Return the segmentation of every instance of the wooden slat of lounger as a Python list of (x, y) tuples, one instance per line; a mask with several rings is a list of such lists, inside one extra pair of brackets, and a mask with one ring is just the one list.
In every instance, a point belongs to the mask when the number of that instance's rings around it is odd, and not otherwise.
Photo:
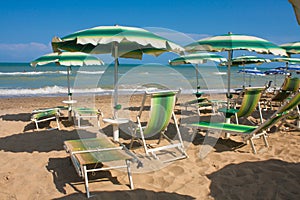
[(256, 126), (239, 125), (235, 124), (219, 123), (202, 122), (198, 122), (200, 123), (193, 123), (189, 125), (201, 128), (210, 129), (215, 129), (225, 131), (235, 132), (240, 133), (250, 133), (256, 129), (258, 127)]

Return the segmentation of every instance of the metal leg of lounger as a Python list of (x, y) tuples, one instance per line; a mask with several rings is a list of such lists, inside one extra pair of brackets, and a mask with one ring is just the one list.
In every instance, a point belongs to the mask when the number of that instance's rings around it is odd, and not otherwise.
[(125, 161), (127, 166), (127, 171), (130, 185), (131, 190), (132, 189), (134, 189), (134, 187), (132, 179), (130, 165), (130, 161), (128, 160)]
[(97, 118), (97, 122), (99, 129), (101, 127), (100, 124), (100, 115), (98, 113)]
[(266, 134), (263, 134), (263, 139), (266, 147), (269, 147), (269, 145), (267, 141), (267, 137)]
[(59, 120), (59, 116), (57, 114), (56, 118), (57, 126), (58, 130), (60, 130)]
[(35, 122), (37, 130), (39, 130), (38, 123), (36, 119)]
[(80, 116), (78, 114), (78, 127), (80, 128), (81, 127), (80, 120)]
[(88, 176), (86, 167), (84, 164), (83, 168), (83, 172), (85, 181), (85, 185), (87, 197), (88, 199), (90, 196), (90, 195), (88, 183)]
[(256, 150), (254, 145), (253, 138), (250, 138), (249, 141), (252, 148), (254, 154), (257, 154)]
[(263, 123), (262, 111), (261, 110), (260, 102), (258, 102), (258, 107), (260, 118), (261, 123)]
[[(230, 137), (230, 133), (227, 133), (226, 131), (225, 135), (225, 139), (229, 139)], [(230, 123), (230, 117), (225, 119), (225, 123), (231, 124)]]

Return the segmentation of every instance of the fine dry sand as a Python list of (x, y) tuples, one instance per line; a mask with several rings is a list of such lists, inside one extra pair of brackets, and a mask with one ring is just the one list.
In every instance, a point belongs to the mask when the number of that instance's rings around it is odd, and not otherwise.
[[(260, 139), (256, 141), (258, 151), (257, 155), (252, 154), (250, 145), (243, 146), (232, 151), (234, 147), (240, 146), (241, 139), (234, 135), (228, 140), (220, 138), (208, 154), (204, 156), (205, 149), (203, 133), (196, 133), (193, 139), (187, 147), (188, 158), (176, 161), (157, 170), (144, 172), (137, 170), (132, 166), (134, 172), (133, 177), (135, 189), (131, 191), (128, 185), (127, 174), (122, 171), (113, 170), (97, 174), (96, 177), (100, 179), (89, 184), (92, 195), (91, 199), (216, 199), (220, 200), (227, 199), (300, 199), (300, 133), (292, 130), (280, 130), (275, 132), (272, 128), (268, 138), (270, 146), (267, 150)], [(61, 130), (46, 130), (47, 128), (56, 125), (54, 121), (42, 123), (43, 128), (39, 131), (34, 130), (35, 126), (30, 121), (31, 111), (38, 108), (54, 107), (62, 104), (63, 97), (33, 97), (29, 98), (0, 98), (0, 199), (86, 199), (83, 180), (77, 175), (63, 146), (64, 140), (76, 139), (83, 137), (95, 137), (100, 133), (96, 128), (77, 130), (65, 117), (61, 119)], [(96, 108), (101, 108), (106, 118), (112, 116), (110, 96), (97, 96), (95, 102)], [(129, 98), (130, 102), (124, 109), (130, 112), (130, 116), (133, 120), (141, 103), (141, 96), (137, 95)], [(182, 119), (197, 115), (190, 109), (184, 115), (180, 115), (180, 109), (185, 110), (177, 104), (176, 111), (178, 118)], [(112, 138), (112, 126), (101, 122), (102, 132)], [(121, 131), (120, 137), (121, 142), (128, 143), (128, 136)], [(189, 96), (180, 96), (178, 103), (183, 102), (193, 97)], [(203, 112), (204, 117), (208, 116), (210, 112)]]

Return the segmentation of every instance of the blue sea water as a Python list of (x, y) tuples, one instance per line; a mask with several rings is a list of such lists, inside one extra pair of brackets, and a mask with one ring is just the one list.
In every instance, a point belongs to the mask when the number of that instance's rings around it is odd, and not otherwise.
[[(57, 66), (53, 64), (33, 68), (27, 63), (0, 63), (0, 97), (46, 96), (62, 96), (67, 95), (68, 82), (67, 81), (67, 67), (63, 66)], [(146, 89), (167, 88), (179, 88), (188, 93), (194, 91), (196, 87), (196, 78), (194, 65), (186, 65), (174, 66), (155, 64), (147, 64), (143, 65), (137, 64), (120, 64), (118, 74), (119, 83), (118, 87), (120, 92), (142, 91)], [(81, 94), (89, 93), (100, 94), (109, 94), (113, 92), (114, 78), (114, 65), (105, 65), (103, 66), (83, 66), (85, 67), (72, 66), (70, 77), (71, 92)], [(207, 63), (198, 67), (199, 71), (199, 84), (202, 91), (226, 91), (227, 85), (227, 67), (220, 67)], [(284, 79), (283, 75), (258, 76), (246, 75), (239, 73), (240, 67), (232, 67), (231, 72), (231, 88), (238, 88), (244, 85), (259, 86), (263, 86), (271, 79), (279, 87)], [(269, 68), (257, 68), (264, 71)]]

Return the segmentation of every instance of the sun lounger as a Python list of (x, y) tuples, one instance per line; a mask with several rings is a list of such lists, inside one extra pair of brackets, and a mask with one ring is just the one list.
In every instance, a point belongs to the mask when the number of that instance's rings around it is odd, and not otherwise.
[(234, 124), (209, 122), (201, 121), (196, 123), (188, 124), (186, 125), (192, 127), (206, 131), (206, 133), (210, 132), (219, 131), (236, 135), (240, 135), (245, 141), (249, 141), (251, 145), (254, 154), (258, 153), (257, 152), (253, 140), (257, 139), (262, 137), (264, 141), (266, 147), (268, 147), (267, 136), (267, 130), (273, 126), (278, 122), (286, 117), (292, 113), (291, 111), (300, 103), (300, 94), (299, 92), (296, 94), (280, 108), (268, 119), (265, 122), (258, 126), (250, 126)]
[(204, 97), (200, 97), (186, 102), (182, 104), (185, 108), (186, 111), (188, 107), (190, 107), (197, 110), (198, 115), (200, 116), (201, 114), (201, 110), (208, 109), (208, 108), (212, 110), (212, 113), (215, 114), (218, 109), (219, 108), (223, 106), (228, 101), (220, 100), (209, 100), (208, 98)]
[[(146, 92), (143, 99), (141, 108), (137, 117), (137, 123), (133, 123), (131, 128), (132, 132), (132, 139), (130, 145), (131, 149), (134, 140), (138, 140), (144, 148), (146, 155), (151, 154), (155, 159), (159, 159), (157, 155), (158, 152), (163, 152), (168, 153), (175, 149), (179, 150), (181, 156), (175, 156), (171, 159), (166, 160), (163, 162), (169, 162), (175, 160), (181, 159), (187, 157), (184, 147), (180, 131), (178, 125), (176, 117), (174, 113), (174, 109), (176, 100), (177, 91), (168, 91), (164, 92)], [(142, 126), (141, 117), (145, 102), (148, 96), (152, 97), (151, 98), (151, 107), (149, 115), (149, 119), (146, 126)], [(177, 137), (177, 139), (170, 139), (165, 133), (172, 117), (173, 117), (176, 130), (176, 135), (173, 137)], [(159, 141), (155, 144), (148, 144), (146, 139), (147, 139), (156, 135), (159, 135)], [(163, 137), (169, 142), (165, 145), (159, 145)]]
[(38, 131), (39, 129), (38, 123), (46, 121), (49, 121), (53, 119), (56, 119), (57, 127), (54, 128), (60, 129), (59, 122), (59, 118), (60, 114), (59, 109), (55, 108), (57, 109), (52, 109), (38, 110), (40, 111), (35, 110), (32, 115), (31, 119), (35, 124)]
[(136, 162), (138, 163), (137, 167), (142, 167), (142, 164), (140, 160), (123, 145), (121, 146), (114, 143), (108, 138), (103, 135), (102, 137), (96, 138), (77, 140), (73, 140), (65, 141), (64, 146), (66, 150), (69, 154), (72, 161), (74, 167), (79, 176), (83, 178), (85, 182), (85, 186), (86, 192), (88, 198), (90, 197), (88, 173), (94, 173), (98, 171), (106, 171), (114, 169), (119, 169), (126, 168), (128, 176), (131, 189), (134, 189), (133, 181), (131, 176), (130, 163), (132, 162)]
[(278, 105), (280, 106), (286, 99), (288, 97), (292, 94), (293, 94), (299, 91), (300, 83), (300, 79), (296, 77), (295, 78), (287, 77), (284, 81), (282, 85), (279, 90), (275, 90), (273, 94), (270, 98), (267, 97), (262, 99), (265, 109), (266, 109), (268, 105), (272, 110), (272, 107)]
[(93, 108), (88, 108), (80, 107), (82, 108), (75, 107), (74, 109), (73, 107), (74, 117), (75, 115), (75, 120), (77, 120), (77, 124), (79, 128), (83, 128), (85, 127), (81, 126), (81, 119), (86, 118), (96, 118), (97, 120), (97, 124), (100, 129), (100, 116), (103, 117), (103, 112), (102, 114), (101, 110)]

